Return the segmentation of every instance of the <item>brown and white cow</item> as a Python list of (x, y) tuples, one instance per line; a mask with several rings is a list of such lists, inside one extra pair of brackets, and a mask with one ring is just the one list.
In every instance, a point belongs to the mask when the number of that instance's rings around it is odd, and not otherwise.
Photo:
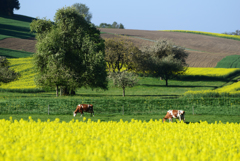
[(172, 123), (172, 118), (178, 118), (180, 122), (182, 119), (185, 123), (185, 116), (184, 118), (185, 111), (181, 110), (168, 110), (166, 115), (163, 119), (163, 121), (164, 123), (166, 119), (169, 119), (169, 123), (171, 121)]
[(82, 116), (83, 114), (84, 116), (83, 112), (86, 112), (91, 113), (91, 116), (94, 116), (93, 105), (91, 104), (79, 104), (76, 109), (73, 113), (74, 118), (75, 117), (77, 113), (81, 113), (81, 118)]

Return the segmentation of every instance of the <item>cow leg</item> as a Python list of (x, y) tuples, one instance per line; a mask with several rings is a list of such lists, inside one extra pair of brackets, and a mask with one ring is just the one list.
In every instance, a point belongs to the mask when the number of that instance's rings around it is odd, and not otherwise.
[(179, 118), (179, 119), (181, 123), (181, 115)]
[(77, 113), (73, 112), (73, 116), (75, 117)]

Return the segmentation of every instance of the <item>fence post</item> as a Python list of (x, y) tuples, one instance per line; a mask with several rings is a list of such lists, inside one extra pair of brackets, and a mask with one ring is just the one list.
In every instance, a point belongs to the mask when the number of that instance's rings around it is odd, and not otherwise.
[(193, 116), (194, 114), (194, 106), (192, 106)]
[(124, 104), (123, 106), (123, 116), (124, 114)]
[(49, 104), (48, 106), (48, 116), (49, 114)]

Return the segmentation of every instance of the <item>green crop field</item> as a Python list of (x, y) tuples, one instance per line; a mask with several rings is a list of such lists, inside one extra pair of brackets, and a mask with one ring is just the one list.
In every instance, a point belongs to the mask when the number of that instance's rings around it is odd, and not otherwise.
[(31, 37), (35, 37), (36, 36), (32, 33), (30, 33), (30, 24), (33, 18), (25, 16), (20, 15), (16, 15), (9, 17), (11, 16), (6, 16), (0, 15), (0, 40), (5, 38), (12, 37), (26, 39)]
[(230, 55), (232, 56), (227, 56), (221, 60), (221, 61), (217, 63), (216, 68), (240, 68), (240, 55)]
[(33, 53), (22, 51), (8, 49), (4, 48), (0, 48), (0, 56), (4, 56), (8, 58), (19, 58), (28, 57), (32, 55)]

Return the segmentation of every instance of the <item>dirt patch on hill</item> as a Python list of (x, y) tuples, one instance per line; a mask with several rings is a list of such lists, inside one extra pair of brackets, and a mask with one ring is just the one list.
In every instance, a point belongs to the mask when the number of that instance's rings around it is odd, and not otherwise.
[(26, 39), (14, 38), (5, 38), (7, 39), (0, 40), (0, 46), (1, 48), (5, 48), (15, 50), (25, 51), (28, 52), (35, 53), (35, 45), (37, 41), (36, 42), (35, 38)]

